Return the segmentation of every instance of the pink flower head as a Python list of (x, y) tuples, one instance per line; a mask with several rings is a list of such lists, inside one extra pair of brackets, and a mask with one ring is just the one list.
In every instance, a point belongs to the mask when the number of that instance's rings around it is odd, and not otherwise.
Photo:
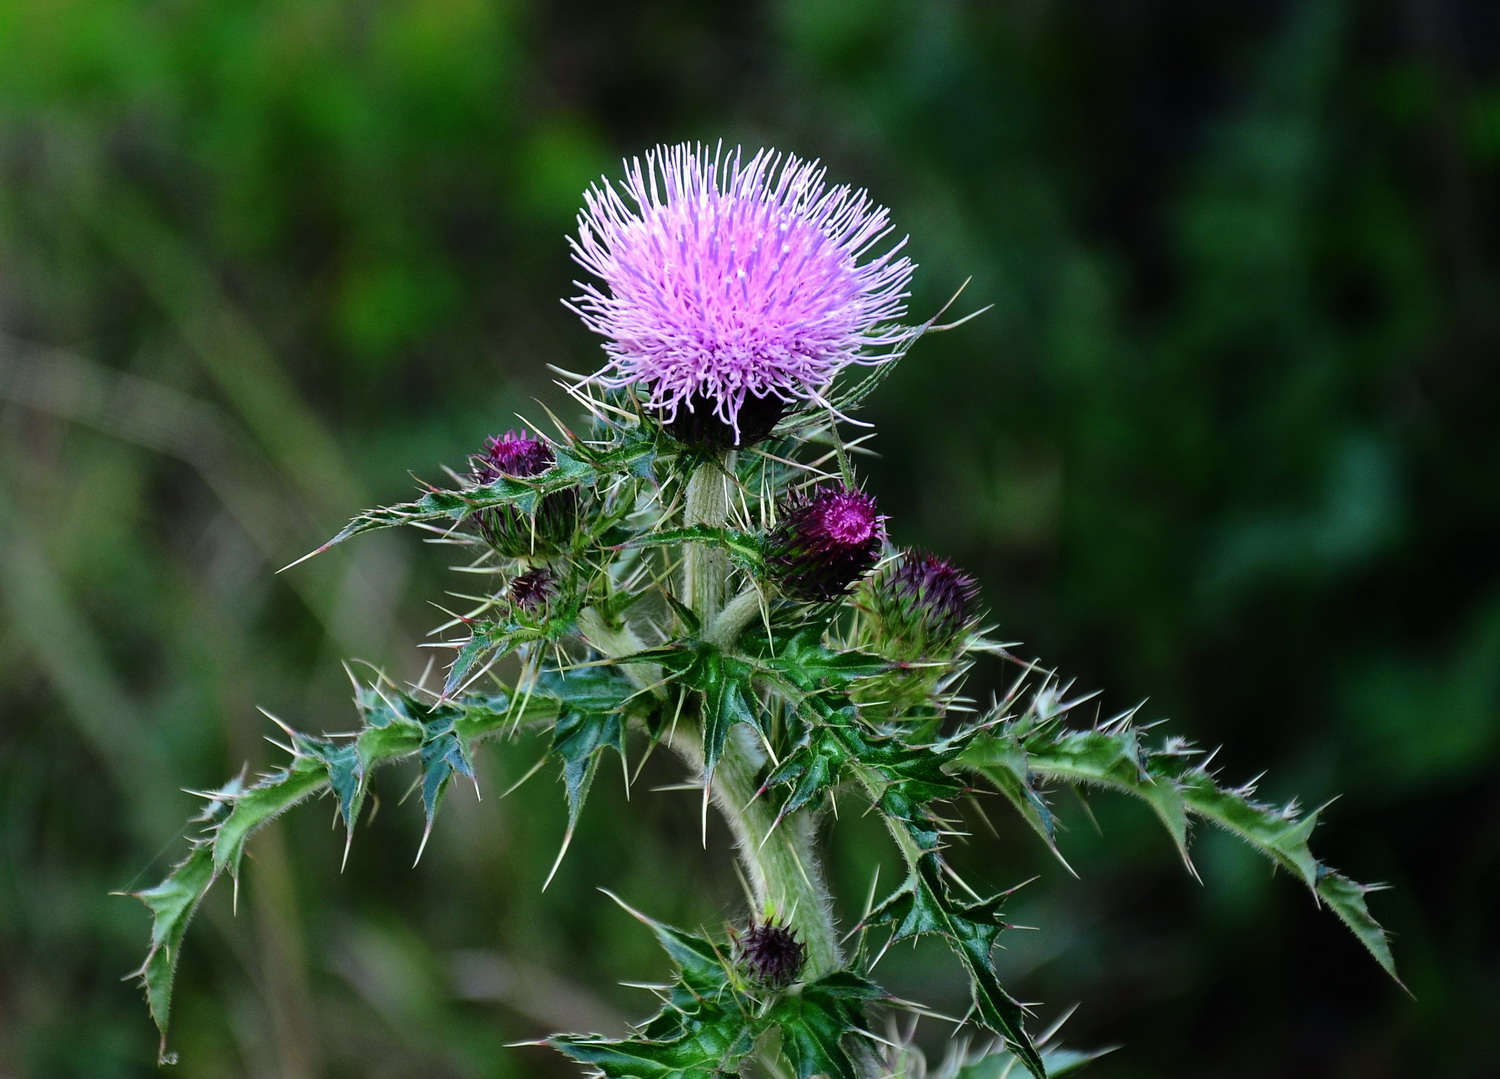
[(872, 251), (889, 233), (888, 211), (849, 186), (826, 187), (820, 164), (764, 149), (745, 162), (740, 152), (683, 144), (659, 148), (627, 163), (620, 188), (606, 181), (586, 192), (573, 258), (603, 284), (575, 282), (583, 292), (568, 304), (601, 337), (611, 361), (592, 380), (608, 388), (642, 387), (645, 405), (672, 426), (680, 411), (708, 413), (725, 428), (727, 445), (742, 445), (764, 437), (787, 407), (805, 403), (829, 405), (824, 395), (835, 376), (849, 364), (878, 364), (899, 356), (915, 332), (893, 324), (903, 315), (913, 263), (899, 253), (905, 238), (878, 254)]

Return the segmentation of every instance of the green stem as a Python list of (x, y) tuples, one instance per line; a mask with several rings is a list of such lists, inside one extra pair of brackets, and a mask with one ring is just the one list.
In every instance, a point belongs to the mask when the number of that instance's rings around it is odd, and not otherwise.
[(752, 584), (723, 607), (713, 621), (705, 627), (703, 634), (705, 640), (722, 648), (731, 647), (745, 628), (762, 610), (763, 604), (761, 592)]
[[(816, 829), (814, 815), (804, 808), (778, 821), (773, 803), (759, 794), (758, 767), (745, 746), (731, 736), (714, 770), (710, 794), (731, 830), (760, 917), (772, 916), (793, 930), (808, 952), (803, 977), (811, 980), (838, 969), (843, 965), (837, 931), (822, 870), (815, 853)], [(674, 740), (674, 748), (692, 765), (702, 770), (701, 750), (693, 732)]]
[[(815, 850), (815, 817), (806, 809), (779, 820), (769, 799), (761, 798), (755, 750), (738, 737), (731, 737), (715, 768), (709, 792), (731, 830), (760, 918), (773, 916), (791, 928), (808, 951), (804, 977), (815, 978), (840, 968), (842, 960), (833, 914)], [(724, 601), (730, 568), (725, 552), (707, 544), (686, 544), (683, 567), (683, 599), (699, 618), (705, 640), (727, 650), (760, 608), (759, 594), (752, 585), (726, 605)], [(727, 450), (719, 460), (700, 464), (688, 481), (683, 524), (723, 527), (728, 519), (734, 455)], [(701, 773), (704, 765), (699, 733), (690, 730), (673, 739), (674, 748)]]
[[(728, 574), (728, 561), (723, 551), (707, 544), (692, 543), (684, 548), (682, 601), (698, 615), (701, 625), (708, 626), (722, 607), (725, 582)], [(683, 524), (688, 527), (700, 525), (723, 527), (728, 519), (729, 477), (732, 473), (733, 453), (730, 449), (716, 461), (705, 461), (696, 468), (688, 482)]]

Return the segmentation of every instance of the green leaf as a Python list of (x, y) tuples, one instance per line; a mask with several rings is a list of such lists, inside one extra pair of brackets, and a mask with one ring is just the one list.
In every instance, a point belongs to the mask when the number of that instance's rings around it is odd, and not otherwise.
[(738, 1062), (752, 1051), (758, 1031), (747, 1003), (731, 986), (724, 962), (710, 942), (652, 919), (620, 902), (622, 907), (648, 927), (680, 968), (663, 1009), (631, 1036), (617, 1040), (600, 1037), (558, 1036), (548, 1042), (565, 1055), (599, 1069), (603, 1075), (623, 1079), (727, 1079), (737, 1075)]
[(990, 781), (1011, 804), (1061, 861), (1061, 856), (1056, 845), (1056, 822), (1053, 813), (1033, 786), (1025, 754), (1013, 739), (989, 738), (979, 745), (970, 748), (963, 756), (964, 763)]
[(1154, 776), (1148, 772), (1136, 727), (1114, 730), (1068, 731), (1048, 740), (1032, 739), (1026, 742), (1025, 755), (1029, 769), (1047, 776), (1107, 786), (1135, 795), (1149, 804), (1167, 830), (1185, 863), (1191, 863), (1187, 851), (1187, 815), (1183, 799), (1169, 777)]
[(429, 824), (441, 786), (456, 769), (470, 775), (467, 746), (475, 740), (501, 732), (528, 718), (557, 713), (558, 702), (542, 691), (517, 704), (506, 697), (476, 697), (459, 704), (430, 705), (385, 685), (360, 685), (355, 692), (363, 727), (351, 741), (306, 735), (286, 728), (292, 761), (247, 787), (238, 779), (209, 794), (209, 808), (194, 822), (204, 825), (187, 855), (158, 885), (135, 894), (153, 914), (150, 950), (138, 971), (150, 1009), (161, 1035), (165, 1060), (172, 987), (177, 957), (186, 929), (205, 894), (222, 873), (237, 875), (247, 841), (253, 834), (296, 803), (330, 788), (339, 801), (339, 812), (348, 830), (357, 822), (371, 768), (417, 755), (422, 763)]
[(432, 710), (430, 717), (423, 725), (423, 740), (419, 752), (423, 771), (422, 794), (427, 828), (430, 829), (443, 793), (454, 774), (474, 779), (474, 771), (466, 743), (456, 728), (456, 720), (462, 709), (446, 706), (438, 706)]
[(747, 635), (747, 647), (754, 651), (756, 670), (798, 690), (808, 692), (847, 686), (859, 679), (871, 677), (889, 670), (892, 664), (883, 658), (853, 650), (842, 651), (829, 648), (822, 641), (827, 628), (819, 622), (795, 626), (791, 632), (776, 632), (768, 639), (762, 635)]
[(567, 447), (554, 447), (555, 462), (548, 470), (535, 476), (522, 478), (502, 476), (485, 485), (455, 491), (428, 486), (422, 496), (413, 502), (367, 510), (354, 517), (340, 532), (306, 557), (312, 557), (352, 537), (373, 530), (408, 524), (443, 522), (459, 523), (482, 510), (509, 505), (528, 513), (534, 512), (541, 496), (585, 484), (599, 485), (610, 476), (629, 475), (650, 482), (656, 450), (651, 441), (638, 434), (625, 433), (614, 446), (600, 447), (572, 437)]
[(749, 704), (752, 696), (749, 666), (741, 660), (724, 655), (712, 647), (704, 645), (699, 662), (686, 676), (686, 680), (703, 694), (702, 727), (705, 782), (711, 779), (714, 769), (725, 748), (730, 728), (740, 722), (758, 726), (756, 715)]
[[(945, 1071), (933, 1079), (1010, 1079), (1022, 1064), (1013, 1053), (1001, 1046), (993, 1051), (966, 1062), (951, 1074)], [(1059, 1048), (1041, 1049), (1040, 1056), (1048, 1077), (1052, 1079), (1071, 1073), (1106, 1054), (1111, 1050), (1081, 1051)]]
[(884, 999), (886, 994), (872, 983), (849, 972), (836, 972), (780, 998), (768, 1015), (769, 1022), (780, 1030), (782, 1050), (795, 1070), (798, 1079), (826, 1076), (830, 1079), (860, 1079), (857, 1062), (844, 1047), (844, 1039), (850, 1035), (868, 1037), (863, 1012), (864, 1002)]
[(777, 815), (783, 818), (806, 805), (815, 798), (833, 789), (841, 777), (845, 766), (851, 758), (846, 742), (836, 731), (822, 724), (810, 725), (794, 749), (768, 777), (764, 783), (767, 788), (788, 784), (793, 786)]
[(1007, 1046), (1036, 1079), (1046, 1079), (1045, 1067), (1024, 1028), (1025, 1010), (999, 985), (990, 957), (1000, 931), (1008, 926), (999, 916), (1004, 895), (968, 904), (954, 900), (944, 879), (942, 862), (936, 854), (924, 853), (911, 865), (906, 883), (871, 914), (866, 924), (889, 926), (893, 943), (925, 934), (936, 934), (944, 938), (968, 972), (973, 1004), (982, 1024), (1003, 1037)]
[(1052, 721), (1039, 722), (1025, 714), (976, 736), (962, 754), (961, 764), (989, 778), (1003, 791), (1019, 774), (1108, 786), (1144, 799), (1164, 822), (1187, 865), (1187, 814), (1205, 819), (1240, 837), (1297, 878), (1327, 904), (1391, 977), (1399, 982), (1385, 933), (1368, 912), (1364, 896), (1376, 887), (1353, 882), (1317, 861), (1307, 843), (1320, 811), (1302, 814), (1293, 806), (1273, 807), (1254, 800), (1252, 786), (1225, 788), (1203, 766), (1190, 763), (1197, 753), (1181, 739), (1167, 738), (1159, 749), (1147, 750), (1140, 740), (1139, 729), (1119, 719), (1103, 728), (1084, 731), (1065, 730)]
[(615, 1040), (574, 1036), (558, 1036), (548, 1039), (548, 1044), (572, 1059), (595, 1067), (601, 1075), (616, 1079), (735, 1079), (740, 1073), (726, 1063), (742, 1059), (755, 1047), (748, 1024), (743, 1017), (720, 1016), (717, 1022), (696, 1023), (692, 1031), (673, 1041), (660, 1041), (642, 1038)]
[(1353, 933), (1398, 984), (1406, 988), (1397, 975), (1386, 932), (1369, 913), (1364, 896), (1372, 891), (1380, 890), (1385, 886), (1360, 884), (1320, 864), (1316, 893)]
[(143, 985), (151, 1015), (160, 1033), (159, 1063), (175, 1063), (175, 1056), (166, 1050), (172, 987), (181, 944), (189, 922), (216, 875), (209, 845), (197, 842), (186, 858), (174, 868), (164, 880), (152, 888), (133, 894), (150, 908), (153, 919), (151, 946), (143, 964), (135, 973)]
[(688, 527), (660, 530), (636, 537), (622, 544), (622, 549), (639, 549), (681, 545), (685, 543), (704, 543), (727, 550), (739, 563), (751, 569), (757, 569), (763, 565), (761, 541), (758, 535), (724, 527), (697, 525)]

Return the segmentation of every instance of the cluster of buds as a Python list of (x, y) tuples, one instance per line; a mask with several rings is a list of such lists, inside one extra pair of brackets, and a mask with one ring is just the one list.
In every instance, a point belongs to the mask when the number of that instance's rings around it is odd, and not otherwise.
[(943, 656), (977, 617), (976, 604), (980, 589), (975, 579), (946, 560), (924, 551), (910, 550), (902, 552), (870, 579), (860, 595), (861, 605), (873, 616), (876, 642), (881, 652), (897, 659), (911, 660)]
[[(534, 513), (527, 513), (512, 505), (486, 509), (476, 514), (477, 525), (486, 542), (503, 556), (518, 557), (554, 553), (566, 544), (572, 535), (577, 521), (577, 493), (571, 489), (542, 496)], [(546, 442), (530, 437), (524, 430), (486, 439), (484, 452), (472, 458), (472, 478), (477, 485), (484, 485), (503, 477), (523, 479), (541, 474), (553, 465), (556, 456)]]
[(758, 924), (754, 923), (742, 933), (735, 935), (735, 960), (739, 969), (750, 982), (763, 988), (778, 991), (786, 988), (795, 982), (805, 963), (806, 949), (790, 929), (770, 920)]
[(847, 593), (878, 561), (884, 541), (883, 518), (876, 513), (874, 498), (836, 482), (793, 497), (780, 507), (778, 523), (766, 539), (765, 552), (767, 571), (784, 596), (801, 601), (822, 602), (836, 599)]

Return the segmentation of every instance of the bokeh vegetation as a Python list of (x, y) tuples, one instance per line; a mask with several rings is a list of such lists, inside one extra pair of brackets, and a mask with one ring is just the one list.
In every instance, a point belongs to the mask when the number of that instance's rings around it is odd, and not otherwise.
[[(997, 805), (991, 836), (956, 855), (997, 887), (1040, 876), (1017, 896), (1005, 980), (1049, 1017), (1080, 1001), (1066, 1040), (1125, 1047), (1092, 1067), (1099, 1076), (1482, 1076), (1500, 1059), (1500, 939), (1492, 910), (1500, 882), (1500, 378), (1500, 13), (1478, 0), (1020, 4), (902, 0), (621, 5), (463, 1), (59, 0), (0, 4), (0, 973), (0, 1075), (102, 1078), (153, 1074), (155, 1038), (139, 994), (119, 980), (145, 952), (145, 908), (105, 893), (149, 885), (180, 855), (189, 793), (274, 759), (257, 705), (314, 731), (351, 725), (344, 657), (419, 677), (445, 590), (469, 587), (417, 533), (369, 536), (278, 576), (361, 507), (395, 500), (539, 406), (567, 409), (545, 367), (593, 368), (598, 346), (559, 303), (573, 276), (564, 241), (585, 186), (656, 142), (717, 138), (817, 155), (889, 206), (921, 266), (913, 310), (925, 318), (972, 276), (956, 310), (994, 304), (980, 320), (922, 342), (869, 406), (879, 433), (866, 473), (898, 540), (946, 552), (979, 574), (1000, 633), (1103, 693), (1101, 709), (1146, 705), (1220, 755), (1227, 778), (1267, 771), (1265, 795), (1330, 800), (1317, 850), (1358, 878), (1392, 882), (1374, 901), (1417, 1001), (1404, 998), (1303, 891), (1221, 836), (1200, 837), (1198, 887), (1141, 808), (1106, 797), (1062, 806), (1075, 882)], [(501, 799), (533, 758), (495, 751), (481, 760), (482, 802), (455, 791), (419, 867), (409, 868), (422, 827), (393, 775), (345, 873), (330, 807), (303, 810), (255, 841), (241, 896), (212, 895), (186, 944), (174, 1026), (187, 1075), (490, 1077), (575, 1074), (545, 1050), (501, 1048), (560, 1029), (613, 1029), (650, 1011), (650, 999), (615, 983), (664, 975), (652, 942), (597, 887), (678, 925), (719, 925), (740, 910), (728, 859), (699, 850), (694, 795), (650, 790), (683, 777), (656, 760), (624, 809), (620, 779), (603, 775), (567, 862), (541, 895), (566, 812), (546, 774)], [(837, 824), (841, 894), (861, 897), (883, 841), (852, 810)], [(887, 978), (941, 1000), (947, 966), (921, 950), (888, 958)]]

